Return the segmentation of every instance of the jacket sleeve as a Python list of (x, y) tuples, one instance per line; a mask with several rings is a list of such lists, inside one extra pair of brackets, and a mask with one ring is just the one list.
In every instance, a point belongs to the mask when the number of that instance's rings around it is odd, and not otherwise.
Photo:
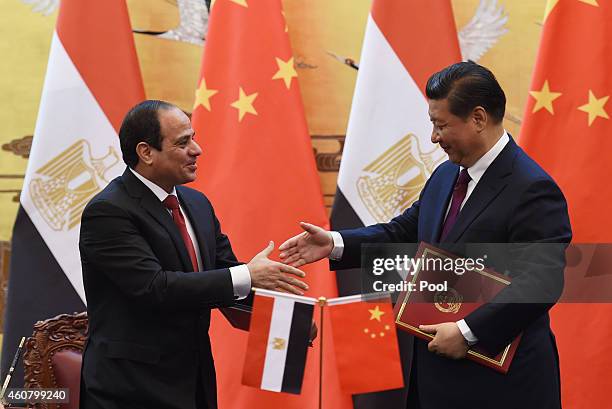
[(420, 204), (418, 200), (407, 210), (387, 223), (382, 223), (360, 228), (344, 230), (339, 231), (344, 242), (344, 250), (341, 260), (337, 261), (330, 261), (330, 268), (334, 270), (360, 267), (361, 263), (361, 245), (371, 243), (412, 243), (417, 241), (418, 235), (418, 219)]
[(234, 297), (231, 276), (228, 268), (222, 268), (201, 272), (168, 271), (163, 269), (158, 259), (130, 216), (124, 209), (107, 201), (99, 200), (89, 204), (83, 213), (79, 246), (85, 274), (103, 274), (125, 295), (144, 305), (174, 309), (187, 309), (210, 308), (223, 304), (232, 304)]

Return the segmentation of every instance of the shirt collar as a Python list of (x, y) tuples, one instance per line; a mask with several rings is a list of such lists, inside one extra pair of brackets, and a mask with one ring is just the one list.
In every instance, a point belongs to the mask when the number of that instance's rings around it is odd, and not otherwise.
[(493, 147), (487, 152), (473, 165), (468, 169), (468, 173), (471, 179), (477, 184), (485, 172), (491, 164), (501, 152), (506, 145), (509, 141), (509, 137), (505, 129), (503, 134)]
[(147, 187), (151, 190), (158, 199), (162, 202), (168, 197), (166, 196), (172, 195), (176, 196), (176, 190), (175, 186), (170, 194), (169, 194), (162, 188), (153, 182), (143, 176), (131, 168), (129, 168), (132, 173)]

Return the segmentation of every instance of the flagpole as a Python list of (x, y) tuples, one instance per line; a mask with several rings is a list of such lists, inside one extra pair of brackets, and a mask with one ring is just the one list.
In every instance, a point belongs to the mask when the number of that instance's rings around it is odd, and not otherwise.
[(323, 374), (323, 340), (324, 336), (323, 331), (323, 325), (324, 327), (323, 320), (324, 312), (323, 308), (327, 301), (325, 297), (319, 297), (318, 301), (320, 308), (320, 337), (319, 335), (320, 340), (319, 359), (319, 403), (318, 408), (322, 409), (322, 396)]

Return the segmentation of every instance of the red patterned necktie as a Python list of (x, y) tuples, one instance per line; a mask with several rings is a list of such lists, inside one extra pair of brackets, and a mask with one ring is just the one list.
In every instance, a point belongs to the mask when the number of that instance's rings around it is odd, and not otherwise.
[(188, 252), (195, 272), (198, 268), (197, 257), (193, 243), (188, 233), (188, 232), (184, 216), (180, 210), (179, 203), (177, 197), (173, 195), (169, 195), (163, 202), (166, 208), (172, 211), (172, 217), (174, 222), (178, 228)]
[(454, 225), (460, 211), (462, 202), (463, 202), (466, 196), (468, 183), (471, 179), (465, 167), (460, 173), (453, 190), (451, 206), (443, 226), (442, 233), (440, 238), (440, 242), (444, 240)]

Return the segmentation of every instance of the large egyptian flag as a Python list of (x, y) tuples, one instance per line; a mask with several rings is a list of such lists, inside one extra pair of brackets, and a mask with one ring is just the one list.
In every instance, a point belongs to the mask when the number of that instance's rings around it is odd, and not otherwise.
[[(324, 226), (328, 225), (300, 94), (296, 69), (280, 0), (218, 0), (212, 4), (207, 40), (193, 114), (193, 126), (204, 152), (198, 162), (199, 174), (195, 187), (205, 192), (212, 201), (223, 230), (229, 237), (239, 260), (248, 261), (272, 239), (277, 246), (300, 231), (299, 221), (307, 221)], [(210, 333), (216, 363), (219, 405), (221, 409), (238, 408), (317, 408), (319, 391), (319, 340), (309, 351), (300, 395), (264, 391), (240, 384), (248, 334), (234, 329), (218, 314), (213, 314)], [(326, 353), (324, 359), (323, 406), (327, 408), (342, 408), (350, 404), (350, 397), (340, 393), (332, 354)], [(335, 276), (329, 272), (326, 261), (305, 268), (310, 290), (307, 296), (336, 296)]]
[[(78, 245), (81, 212), (87, 202), (124, 169), (117, 133), (124, 115), (130, 107), (145, 98), (125, 0), (62, 0), (56, 26), (51, 43), (50, 53), (32, 147), (20, 200), (21, 204), (13, 232), (5, 332), (2, 353), (2, 373), (6, 374), (20, 337), (31, 335), (34, 322), (62, 313), (70, 313), (85, 310), (85, 302)], [(22, 383), (23, 376), (19, 373), (13, 377), (16, 383)]]
[[(565, 1), (549, 0), (546, 9), (542, 36), (519, 142), (526, 151), (556, 180), (567, 198), (575, 243), (612, 243), (612, 218), (609, 213), (612, 200), (612, 185), (607, 181), (612, 172), (610, 156), (612, 149), (612, 123), (609, 118), (612, 108), (608, 101), (612, 92), (612, 57), (609, 44), (612, 37), (612, 5), (609, 1), (595, 0)], [(609, 406), (610, 369), (612, 365), (609, 342), (612, 338), (612, 304), (572, 304), (570, 299), (552, 309), (552, 322), (560, 354), (562, 395), (564, 407), (583, 409)], [(609, 264), (606, 269), (596, 272), (612, 274)], [(608, 295), (612, 293), (612, 287), (606, 290)], [(584, 277), (585, 284), (590, 277)]]
[[(450, 1), (446, 0), (424, 1), (374, 0), (367, 24), (357, 80), (338, 180), (338, 185), (331, 218), (331, 225), (334, 230), (356, 227), (387, 221), (407, 208), (416, 200), (426, 181), (437, 165), (446, 159), (444, 152), (430, 141), (432, 127), (428, 115), (428, 105), (424, 94), (426, 81), (431, 74), (461, 59), (456, 28)], [(373, 395), (363, 395), (355, 398), (355, 407), (366, 408), (379, 406), (402, 407), (405, 401), (405, 392), (396, 391)], [(340, 296), (360, 293), (359, 271), (346, 270), (337, 272), (337, 283)], [(410, 349), (410, 338), (400, 333), (399, 342), (404, 345), (401, 353), (406, 354)], [(411, 359), (403, 354), (402, 359)]]

